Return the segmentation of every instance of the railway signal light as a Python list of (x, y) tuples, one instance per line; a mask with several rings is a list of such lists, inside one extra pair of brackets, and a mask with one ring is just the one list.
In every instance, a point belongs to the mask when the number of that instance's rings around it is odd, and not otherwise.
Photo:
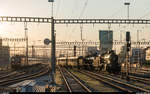
[(126, 44), (127, 49), (126, 47), (127, 53), (126, 57), (127, 55), (126, 59), (127, 57), (126, 62), (126, 80), (129, 80), (129, 70), (130, 56), (131, 45), (130, 32), (126, 32), (126, 40), (127, 46)]
[(126, 37), (127, 47), (127, 51), (130, 51), (131, 47), (131, 41), (130, 36), (130, 32), (126, 32)]
[(130, 40), (130, 32), (126, 32), (126, 41), (129, 42)]
[(127, 51), (130, 51), (131, 47), (131, 43), (127, 42)]

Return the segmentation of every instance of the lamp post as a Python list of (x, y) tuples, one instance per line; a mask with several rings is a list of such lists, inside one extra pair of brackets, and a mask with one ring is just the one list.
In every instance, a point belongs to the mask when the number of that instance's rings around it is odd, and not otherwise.
[(127, 6), (127, 17), (129, 20), (129, 9), (130, 3), (128, 2), (126, 2), (123, 4)]
[(54, 0), (48, 0), (49, 3), (50, 1), (52, 5), (51, 6), (51, 13), (52, 11), (51, 17), (53, 17), (53, 4)]
[(51, 81), (52, 86), (55, 86), (56, 82), (55, 84), (55, 69), (56, 63), (56, 59), (55, 50), (56, 52), (55, 44), (55, 40), (56, 36), (55, 31), (54, 25), (55, 27), (54, 23), (53, 10), (53, 4), (54, 0), (48, 0), (48, 3), (49, 1), (52, 5), (52, 9), (51, 13), (52, 11), (51, 20), (51, 66), (52, 72), (51, 70), (52, 83)]
[[(129, 48), (132, 48), (127, 46), (131, 45), (130, 34), (130, 32), (126, 32), (126, 40), (127, 44), (126, 42), (127, 49), (125, 50), (127, 50), (126, 57), (126, 79), (129, 80), (129, 67), (130, 63), (129, 65), (130, 61), (130, 53), (131, 49)], [(124, 5), (127, 6), (127, 19), (129, 19), (129, 9), (130, 3), (129, 2), (125, 2)], [(130, 49), (130, 50), (129, 51), (129, 49)]]

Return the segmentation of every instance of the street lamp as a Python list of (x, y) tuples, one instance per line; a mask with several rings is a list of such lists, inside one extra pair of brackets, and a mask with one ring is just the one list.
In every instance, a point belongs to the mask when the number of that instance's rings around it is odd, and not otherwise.
[(130, 3), (128, 2), (126, 2), (123, 4), (127, 6), (127, 17), (129, 20), (129, 7)]
[[(130, 32), (126, 32), (126, 40), (127, 44), (126, 45), (127, 49), (125, 50), (127, 50), (126, 59), (126, 79), (129, 80), (129, 68), (128, 63), (130, 63), (130, 55), (131, 51), (130, 53), (131, 49), (130, 50), (131, 46), (131, 42), (130, 37)], [(127, 6), (127, 19), (129, 19), (129, 7), (130, 3), (129, 2), (125, 2), (124, 5)], [(130, 45), (130, 46), (129, 47), (129, 45)], [(130, 64), (130, 66), (131, 66), (131, 65)]]
[(53, 4), (54, 0), (48, 0), (48, 2), (51, 2), (52, 6), (51, 5), (52, 9), (51, 7), (52, 11), (51, 10), (52, 14), (51, 16), (53, 17)]
[(55, 45), (56, 41), (55, 43), (56, 38), (55, 40), (56, 36), (55, 31), (55, 27), (53, 26), (55, 26), (53, 14), (53, 4), (54, 0), (49, 0), (47, 1), (52, 3), (52, 10), (51, 23), (51, 69), (52, 69), (51, 73), (52, 83), (51, 81), (52, 87), (55, 87), (55, 83), (56, 85), (55, 80), (55, 72), (56, 68), (55, 70), (56, 62), (56, 52), (55, 54), (56, 49)]

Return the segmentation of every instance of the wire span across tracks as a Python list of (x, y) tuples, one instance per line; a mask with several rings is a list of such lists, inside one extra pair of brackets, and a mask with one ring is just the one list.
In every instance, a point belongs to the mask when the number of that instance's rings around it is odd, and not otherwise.
[[(150, 20), (144, 19), (54, 19), (54, 24), (150, 24)], [(52, 23), (51, 20), (52, 22), (52, 18), (40, 17), (18, 17), (4, 16), (0, 16), (0, 22), (30, 22), (34, 23), (32, 22), (37, 23)]]

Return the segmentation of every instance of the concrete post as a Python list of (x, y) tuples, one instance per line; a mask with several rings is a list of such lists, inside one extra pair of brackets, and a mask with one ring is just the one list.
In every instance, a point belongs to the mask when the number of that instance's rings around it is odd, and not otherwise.
[(56, 68), (55, 70), (56, 61), (55, 48), (55, 36), (54, 23), (54, 19), (52, 16), (51, 21), (52, 21), (51, 24), (51, 42), (52, 40), (51, 49), (51, 62), (52, 76), (51, 74), (52, 78), (52, 84), (55, 84), (55, 72)]

